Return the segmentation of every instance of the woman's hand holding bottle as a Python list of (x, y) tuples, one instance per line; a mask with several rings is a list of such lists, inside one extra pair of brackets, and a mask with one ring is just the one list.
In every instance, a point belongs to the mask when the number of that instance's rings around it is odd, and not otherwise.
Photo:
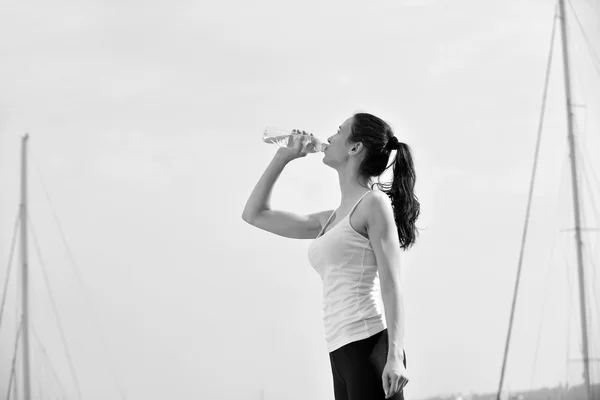
[[(309, 152), (315, 152), (314, 147), (314, 142), (312, 139), (313, 135), (309, 134), (304, 131), (293, 130), (289, 140), (292, 141), (291, 146), (285, 147), (280, 147), (276, 153), (276, 157), (280, 157), (288, 162), (293, 160), (297, 158), (305, 157)], [(314, 148), (310, 149), (311, 145)], [(313, 151), (306, 151), (311, 150)]]

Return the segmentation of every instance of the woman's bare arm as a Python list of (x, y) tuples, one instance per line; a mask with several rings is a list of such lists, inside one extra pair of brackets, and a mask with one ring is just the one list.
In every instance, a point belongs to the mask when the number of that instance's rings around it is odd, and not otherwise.
[(273, 159), (259, 180), (246, 203), (242, 216), (243, 220), (256, 227), (284, 237), (299, 239), (313, 239), (317, 236), (321, 229), (324, 216), (329, 215), (332, 211), (323, 211), (306, 215), (302, 215), (286, 211), (272, 210), (270, 206), (270, 199), (273, 187), (287, 163), (292, 160), (286, 151), (278, 152)]

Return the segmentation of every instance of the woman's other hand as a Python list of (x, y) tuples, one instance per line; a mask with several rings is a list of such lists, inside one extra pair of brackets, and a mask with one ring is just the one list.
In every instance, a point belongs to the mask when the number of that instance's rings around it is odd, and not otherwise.
[(390, 398), (404, 388), (408, 381), (406, 370), (401, 360), (388, 360), (384, 368), (382, 376), (383, 386), (384, 391), (386, 395), (386, 399)]

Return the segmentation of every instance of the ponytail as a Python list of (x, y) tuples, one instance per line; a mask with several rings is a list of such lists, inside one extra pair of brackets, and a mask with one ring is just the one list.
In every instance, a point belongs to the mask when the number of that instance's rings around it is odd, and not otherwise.
[[(398, 141), (391, 128), (385, 121), (371, 114), (365, 113), (358, 113), (353, 116), (353, 123), (348, 141), (352, 143), (362, 142), (368, 150), (359, 167), (359, 174), (368, 179), (372, 177), (380, 177), (383, 172), (393, 165), (393, 178), (391, 183), (374, 183), (371, 188), (377, 184), (382, 191), (387, 194), (391, 200), (401, 248), (406, 250), (414, 244), (418, 232), (415, 224), (420, 212), (420, 205), (414, 191), (416, 176), (411, 151), (408, 145)], [(392, 149), (397, 151), (392, 165), (388, 165)]]
[(391, 183), (387, 184), (382, 184), (383, 190), (391, 200), (394, 213), (394, 217), (398, 231), (399, 239), (402, 249), (407, 250), (415, 243), (418, 232), (416, 226), (416, 221), (420, 212), (420, 205), (414, 191), (416, 180), (416, 175), (410, 148), (408, 145), (402, 142), (398, 142), (398, 147), (393, 165), (393, 178)]

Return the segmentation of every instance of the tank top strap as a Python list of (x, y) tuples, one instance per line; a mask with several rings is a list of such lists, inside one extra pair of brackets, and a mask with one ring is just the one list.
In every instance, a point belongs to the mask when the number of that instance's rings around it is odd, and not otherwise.
[(338, 210), (333, 210), (328, 219), (324, 225), (322, 226), (321, 230), (317, 236), (316, 238), (318, 238), (322, 236), (322, 234), (329, 224), (333, 216), (336, 212)]
[(358, 205), (365, 196), (373, 191), (374, 190), (369, 190), (360, 197), (348, 214), (348, 219), (349, 221), (354, 211)]

